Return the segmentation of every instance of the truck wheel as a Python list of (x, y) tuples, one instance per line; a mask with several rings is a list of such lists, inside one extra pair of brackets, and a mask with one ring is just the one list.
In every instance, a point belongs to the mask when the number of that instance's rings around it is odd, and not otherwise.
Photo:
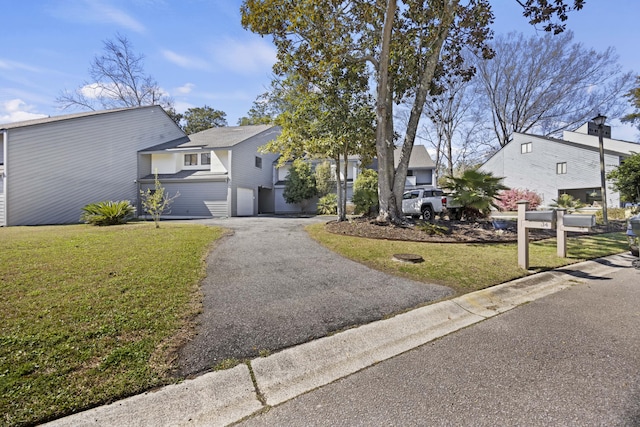
[(431, 206), (424, 206), (422, 209), (422, 216), (425, 221), (432, 221), (434, 217), (434, 212)]

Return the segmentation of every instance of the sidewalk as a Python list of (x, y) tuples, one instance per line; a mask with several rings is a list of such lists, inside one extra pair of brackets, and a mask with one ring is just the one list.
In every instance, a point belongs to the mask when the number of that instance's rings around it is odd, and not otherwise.
[(193, 379), (51, 422), (46, 426), (77, 426), (82, 425), (117, 426), (175, 426), (179, 425), (198, 426), (228, 425), (267, 407), (276, 405), (451, 333), (510, 310), (518, 306), (582, 283), (589, 279), (597, 279), (622, 267), (629, 267), (634, 257), (624, 254), (572, 265), (560, 269), (542, 273), (423, 307), (385, 320), (379, 321), (287, 349), (264, 358), (258, 358), (229, 370), (209, 373)]

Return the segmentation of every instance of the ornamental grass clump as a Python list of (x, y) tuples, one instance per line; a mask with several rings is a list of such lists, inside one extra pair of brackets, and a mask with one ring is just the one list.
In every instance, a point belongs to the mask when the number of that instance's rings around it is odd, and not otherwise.
[(135, 209), (128, 200), (121, 201), (103, 201), (89, 204), (82, 208), (82, 213), (80, 219), (83, 222), (94, 225), (103, 226), (123, 224), (134, 218), (135, 213)]

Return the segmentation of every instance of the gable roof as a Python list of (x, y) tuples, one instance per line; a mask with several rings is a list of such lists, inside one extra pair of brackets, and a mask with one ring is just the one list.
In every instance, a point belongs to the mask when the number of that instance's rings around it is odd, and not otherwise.
[[(424, 145), (415, 144), (412, 150), (409, 161), (408, 169), (429, 168), (435, 168), (435, 164)], [(399, 164), (399, 160), (402, 149), (402, 147), (397, 147), (394, 151), (394, 167), (397, 168)]]
[(230, 148), (249, 139), (275, 127), (272, 125), (250, 125), (248, 126), (218, 127), (209, 129), (193, 134), (189, 135), (187, 139), (182, 140), (177, 143), (166, 143), (143, 150), (142, 152), (173, 150), (177, 151), (181, 149), (189, 150), (192, 149), (211, 149)]
[(43, 118), (29, 120), (9, 123), (4, 124), (0, 124), (0, 129), (13, 129), (37, 125), (59, 122), (74, 119), (86, 117), (110, 114), (129, 110), (151, 108), (163, 109), (156, 104), (151, 106), (133, 107), (115, 109), (94, 111), (83, 112)]
[[(527, 138), (534, 138), (574, 147), (582, 150), (595, 151), (599, 151), (599, 140), (597, 136), (589, 135), (578, 132), (563, 131), (563, 139), (546, 136), (514, 132), (511, 140), (499, 149), (494, 152), (482, 163), (481, 168), (500, 152), (512, 144), (516, 140), (516, 136)], [(604, 152), (621, 156), (628, 156), (635, 152), (640, 152), (640, 143), (626, 141), (607, 138), (603, 138)]]

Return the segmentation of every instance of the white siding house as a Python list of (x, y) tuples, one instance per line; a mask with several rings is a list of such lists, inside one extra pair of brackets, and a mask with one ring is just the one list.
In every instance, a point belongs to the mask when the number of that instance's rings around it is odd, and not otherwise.
[(251, 126), (223, 127), (209, 129), (189, 136), (187, 140), (147, 148), (139, 152), (139, 182), (143, 191), (154, 186), (155, 173), (171, 197), (179, 192), (166, 216), (171, 217), (193, 218), (204, 217), (250, 216), (260, 213), (274, 213), (273, 192), (273, 178), (272, 165), (277, 155), (259, 153), (258, 148), (275, 138), (279, 132), (279, 128), (268, 125)]
[[(411, 189), (422, 186), (433, 186), (435, 181), (435, 165), (424, 145), (414, 145), (410, 158), (405, 187), (407, 189)], [(302, 208), (298, 205), (291, 204), (287, 204), (283, 195), (285, 185), (288, 173), (291, 163), (287, 163), (280, 167), (274, 167), (275, 201), (275, 212), (281, 214), (300, 213)], [(353, 195), (353, 185), (360, 171), (364, 167), (358, 156), (353, 156), (348, 159), (346, 180), (347, 184), (347, 201), (350, 203)], [(315, 198), (311, 200), (306, 208), (310, 212), (315, 212), (318, 200)], [(399, 159), (401, 148), (396, 148), (394, 155), (395, 168), (399, 163)], [(377, 161), (375, 158), (373, 164), (365, 167), (377, 169)], [(344, 165), (340, 165), (341, 181), (345, 179), (343, 171)], [(313, 160), (312, 167), (322, 162), (322, 160)], [(336, 167), (333, 163), (333, 169), (335, 174)]]
[[(572, 132), (564, 131), (562, 139), (551, 138), (515, 132), (511, 141), (497, 152), (479, 168), (483, 171), (492, 172), (495, 176), (504, 177), (503, 183), (510, 188), (529, 189), (541, 195), (544, 205), (548, 206), (561, 194), (569, 194), (589, 205), (602, 203), (601, 196), (599, 141), (595, 124), (589, 123)], [(617, 167), (624, 158), (635, 152), (640, 152), (640, 144), (611, 139), (610, 127), (606, 126), (604, 142), (605, 160), (605, 169), (607, 173)], [(620, 206), (620, 196), (607, 185), (607, 205), (613, 207)]]
[(167, 142), (186, 139), (186, 135), (159, 106), (151, 106), (74, 114), (1, 125), (0, 172), (0, 226), (78, 223), (82, 207), (87, 204), (104, 200), (130, 200), (135, 206), (138, 196), (137, 177), (137, 152), (143, 148)]

